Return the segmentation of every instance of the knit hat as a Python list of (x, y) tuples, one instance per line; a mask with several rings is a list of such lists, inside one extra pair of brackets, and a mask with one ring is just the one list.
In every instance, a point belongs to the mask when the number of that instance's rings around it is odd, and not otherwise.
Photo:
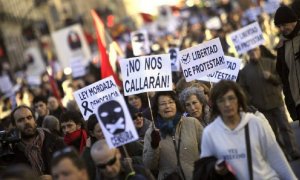
[(288, 23), (295, 22), (297, 21), (297, 16), (295, 12), (290, 8), (288, 6), (282, 5), (284, 6), (280, 6), (277, 10), (275, 14), (274, 20), (274, 24), (277, 26)]

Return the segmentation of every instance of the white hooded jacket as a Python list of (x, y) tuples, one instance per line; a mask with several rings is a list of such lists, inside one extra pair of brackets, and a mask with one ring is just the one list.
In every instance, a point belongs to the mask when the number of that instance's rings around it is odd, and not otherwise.
[(264, 179), (264, 180), (271, 179), (289, 179), (287, 180), (297, 179), (286, 159), (282, 151), (277, 143), (273, 132), (267, 120), (250, 113), (241, 113), (241, 121), (237, 127), (233, 130), (232, 130), (225, 125), (221, 117), (219, 116), (210, 124), (204, 129), (201, 147), (202, 150), (201, 157), (215, 156), (216, 158), (225, 160), (228, 165), (232, 167), (234, 173), (238, 179), (247, 180), (249, 179), (249, 175), (247, 159), (247, 155), (245, 137), (245, 125), (249, 122), (249, 129), (251, 148), (253, 171), (253, 179), (257, 180)]

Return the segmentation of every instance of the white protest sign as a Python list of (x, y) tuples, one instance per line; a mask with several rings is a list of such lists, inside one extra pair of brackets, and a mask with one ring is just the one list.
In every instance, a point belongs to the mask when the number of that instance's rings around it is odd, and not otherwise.
[(176, 71), (174, 72), (180, 71), (180, 63), (178, 58), (179, 48), (169, 48), (168, 53), (170, 54), (171, 66), (172, 71)]
[(160, 55), (147, 56), (135, 57), (133, 58), (120, 60), (121, 73), (122, 75), (124, 92), (125, 96), (136, 94), (144, 92), (155, 91), (165, 91), (172, 90), (172, 74), (171, 69), (170, 54), (162, 54)]
[(130, 114), (125, 102), (123, 96), (118, 96), (108, 101), (101, 103), (94, 111), (100, 124), (103, 133), (105, 137), (106, 141), (110, 148), (116, 147), (135, 141), (139, 139), (139, 137), (137, 133)]
[(63, 68), (69, 67), (71, 59), (75, 57), (83, 57), (84, 62), (85, 66), (91, 58), (91, 52), (89, 48), (89, 46), (84, 35), (81, 25), (77, 24), (70, 26), (54, 32), (51, 35), (51, 36), (53, 40), (60, 64)]
[(137, 56), (146, 55), (150, 53), (150, 46), (148, 36), (148, 34), (146, 30), (139, 30), (141, 31), (137, 31), (131, 32), (131, 40), (133, 52), (135, 56)]
[(269, 14), (271, 14), (275, 13), (278, 8), (280, 7), (280, 3), (282, 3), (278, 0), (270, 0), (272, 1), (268, 0), (270, 1), (265, 1), (263, 5), (263, 11)]
[(221, 69), (226, 68), (226, 62), (224, 58), (224, 54), (219, 38), (216, 38), (211, 40), (190, 48), (183, 50), (179, 52), (179, 57), (182, 69), (183, 69), (184, 76), (187, 82), (197, 79), (203, 76), (205, 76), (214, 72)]
[(6, 93), (5, 94), (10, 92), (11, 90), (12, 92), (13, 85), (8, 75), (6, 74), (2, 75), (0, 77), (0, 90), (2, 93)]
[(97, 108), (100, 103), (108, 101), (113, 98), (116, 97), (121, 96), (118, 87), (115, 82), (112, 76), (109, 77), (101, 80), (83, 88), (74, 92), (73, 94), (83, 116), (86, 121), (89, 117), (89, 116), (93, 114), (93, 111)]
[(230, 34), (230, 37), (234, 44), (236, 50), (239, 55), (248, 51), (264, 43), (264, 40), (262, 32), (260, 27), (258, 23), (256, 22), (253, 23)]
[(83, 57), (77, 56), (79, 57), (75, 57), (70, 60), (70, 66), (72, 70), (72, 77), (75, 78), (81, 77), (85, 75), (86, 73), (85, 64), (84, 66), (84, 61)]
[(238, 76), (239, 71), (242, 60), (240, 59), (228, 56), (225, 56), (225, 60), (227, 65), (227, 68), (216, 71), (214, 73), (198, 78), (198, 80), (201, 80), (216, 83), (220, 81), (221, 80), (227, 80), (236, 81)]
[(28, 75), (26, 79), (27, 79), (27, 83), (30, 85), (34, 86), (38, 86), (41, 85), (42, 82), (40, 81), (42, 81), (40, 76), (32, 75)]
[(27, 67), (26, 72), (27, 75), (30, 76), (39, 76), (43, 73), (44, 73), (46, 69), (46, 65), (45, 64), (40, 50), (37, 44), (32, 44), (30, 47), (25, 50), (24, 54), (24, 58), (26, 62)]
[(222, 24), (220, 18), (218, 17), (213, 17), (211, 18), (205, 22), (205, 25), (207, 29), (213, 29), (217, 30), (222, 28)]

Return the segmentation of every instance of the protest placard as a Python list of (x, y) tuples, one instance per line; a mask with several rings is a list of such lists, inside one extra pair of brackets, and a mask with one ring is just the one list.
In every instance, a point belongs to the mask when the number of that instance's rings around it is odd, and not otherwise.
[(86, 69), (84, 63), (84, 58), (82, 56), (78, 56), (78, 57), (71, 58), (70, 62), (70, 66), (72, 70), (72, 77), (75, 78), (81, 77), (85, 75), (86, 73)]
[(131, 32), (131, 40), (133, 52), (135, 56), (139, 56), (146, 55), (150, 53), (150, 45), (148, 37), (148, 34), (146, 30), (141, 30), (137, 31)]
[(237, 79), (237, 78), (242, 60), (240, 59), (228, 56), (225, 56), (224, 55), (227, 66), (225, 69), (222, 69), (214, 72), (214, 73), (198, 78), (198, 80), (206, 81), (216, 83), (220, 81), (221, 80), (227, 80), (236, 81)]
[(180, 71), (180, 63), (178, 58), (179, 48), (169, 48), (168, 53), (169, 51), (171, 63), (171, 70), (176, 72), (179, 71)]
[(197, 79), (203, 76), (205, 76), (214, 72), (221, 69), (226, 68), (226, 63), (224, 58), (224, 54), (219, 38), (216, 38), (211, 40), (190, 48), (183, 50), (179, 52), (179, 57), (184, 76), (187, 82)]
[(123, 96), (119, 96), (107, 101), (99, 104), (99, 105), (94, 112), (96, 115), (101, 127), (103, 133), (105, 137), (106, 141), (110, 148), (119, 146), (138, 140), (139, 138), (132, 120), (131, 116), (127, 107), (124, 99)]
[(263, 11), (269, 14), (274, 14), (279, 7), (280, 7), (280, 2), (281, 4), (280, 0), (270, 0), (268, 1), (264, 1), (263, 7)]
[(78, 56), (83, 57), (84, 63), (86, 66), (91, 58), (91, 53), (90, 49), (83, 32), (81, 25), (77, 24), (75, 24), (51, 33), (51, 35), (58, 57), (59, 62), (62, 67), (64, 68), (69, 67), (71, 59)]
[(112, 76), (109, 77), (101, 80), (83, 88), (78, 90), (73, 93), (74, 97), (85, 120), (86, 120), (90, 117), (89, 116), (93, 114), (93, 111), (97, 108), (100, 103), (108, 101), (113, 98), (116, 97), (121, 96), (121, 95), (117, 86)]
[(13, 85), (13, 84), (10, 78), (7, 74), (4, 74), (0, 76), (0, 91), (1, 93), (6, 94), (12, 91)]
[(230, 37), (234, 45), (236, 50), (239, 55), (248, 51), (264, 43), (264, 40), (262, 32), (260, 27), (258, 23), (256, 22), (253, 23), (230, 34)]
[(136, 94), (144, 92), (155, 91), (163, 91), (172, 90), (172, 74), (171, 69), (170, 54), (160, 54), (162, 55), (144, 56), (127, 59), (120, 60), (120, 64), (122, 77), (123, 81), (123, 87), (125, 96)]
[(27, 66), (26, 71), (26, 75), (29, 76), (39, 76), (46, 71), (46, 65), (44, 62), (41, 51), (38, 44), (33, 43), (33, 44), (24, 51), (24, 58)]

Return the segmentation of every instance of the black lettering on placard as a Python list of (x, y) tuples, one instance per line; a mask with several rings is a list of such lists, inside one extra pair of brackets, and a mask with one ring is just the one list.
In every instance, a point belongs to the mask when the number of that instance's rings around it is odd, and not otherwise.
[(115, 97), (118, 97), (119, 95), (120, 94), (116, 91), (112, 92), (111, 93), (100, 97), (94, 100), (90, 101), (90, 104), (93, 109), (97, 107), (97, 105), (98, 105), (103, 102), (109, 101), (111, 99)]
[(78, 95), (80, 99), (80, 100), (84, 100), (88, 98), (89, 96), (88, 97), (88, 93), (85, 89), (85, 91), (80, 92)]
[(197, 65), (192, 67), (193, 73), (194, 74), (200, 73), (204, 71), (206, 71), (215, 67), (225, 64), (224, 58), (225, 57), (221, 56), (220, 57), (212, 59), (203, 63)]
[(216, 72), (209, 74), (208, 77), (212, 77), (217, 79), (221, 79), (228, 80), (236, 81), (237, 77), (234, 75), (228, 74), (223, 72), (217, 71)]
[(119, 146), (127, 143), (132, 141), (134, 138), (134, 137), (131, 131), (127, 131), (117, 134), (115, 134), (112, 138), (111, 136), (111, 141), (114, 147), (118, 147)]
[(236, 68), (236, 63), (228, 61), (227, 62), (228, 67), (227, 65), (228, 69), (233, 70), (237, 69)]
[[(187, 77), (192, 76), (192, 73), (190, 68), (186, 69), (184, 71), (184, 76)], [(193, 66), (193, 68), (194, 68), (194, 67)]]
[(156, 57), (146, 57), (145, 60), (145, 70), (149, 70), (151, 69), (153, 70), (157, 68), (160, 69), (162, 68), (162, 58), (160, 57), (154, 58)]
[(101, 92), (111, 88), (114, 86), (115, 87), (117, 86), (112, 82), (114, 81), (110, 80), (108, 81), (102, 82), (96, 85), (91, 88), (88, 89), (89, 95), (92, 96), (97, 95), (95, 94), (101, 93)]
[(130, 72), (131, 73), (136, 72), (140, 70), (140, 61), (141, 60), (137, 59), (133, 61), (129, 61), (129, 66), (128, 64), (126, 65), (127, 71), (127, 75), (128, 77)]
[(159, 72), (157, 76), (152, 76), (148, 77), (138, 78), (130, 80), (126, 80), (125, 83), (125, 88), (124, 88), (127, 93), (134, 92), (146, 89), (153, 89), (164, 88), (168, 88), (169, 86), (170, 80), (170, 76), (166, 75), (160, 75), (160, 73)]

